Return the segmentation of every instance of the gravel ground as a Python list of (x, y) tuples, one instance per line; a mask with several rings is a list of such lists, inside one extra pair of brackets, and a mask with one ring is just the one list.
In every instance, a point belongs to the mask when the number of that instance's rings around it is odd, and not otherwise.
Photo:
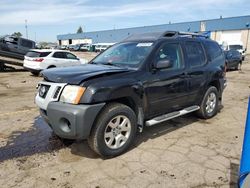
[[(131, 150), (121, 156), (111, 159), (103, 159), (90, 150), (85, 140), (65, 144), (52, 133), (50, 129), (40, 117), (34, 101), (36, 83), (42, 78), (33, 76), (28, 72), (20, 70), (0, 73), (0, 187), (18, 187), (22, 188), (35, 187), (62, 187), (67, 188), (80, 187), (106, 188), (115, 187), (163, 187), (178, 188), (191, 187), (195, 188), (206, 187), (236, 187), (237, 177), (244, 130), (248, 98), (250, 91), (250, 64), (246, 61), (242, 65), (243, 72), (231, 71), (227, 73), (228, 85), (224, 93), (223, 100), (224, 107), (216, 117), (208, 120), (201, 120), (191, 114), (151, 127), (145, 128), (144, 132), (138, 135)], [(78, 56), (90, 59), (96, 54), (82, 53)]]

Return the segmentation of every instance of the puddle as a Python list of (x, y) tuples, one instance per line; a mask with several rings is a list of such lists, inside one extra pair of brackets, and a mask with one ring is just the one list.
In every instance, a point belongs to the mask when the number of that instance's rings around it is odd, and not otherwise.
[(23, 131), (19, 131), (13, 132), (11, 136), (9, 138), (8, 136), (8, 141), (6, 145), (2, 147), (0, 147), (0, 162), (1, 162), (5, 160), (11, 159), (19, 157), (28, 156), (38, 153), (50, 152), (58, 150), (71, 144), (72, 143), (63, 143), (57, 136), (53, 134), (51, 129), (50, 128), (44, 121), (41, 117), (39, 117), (35, 119), (33, 127), (29, 130), (24, 132)]

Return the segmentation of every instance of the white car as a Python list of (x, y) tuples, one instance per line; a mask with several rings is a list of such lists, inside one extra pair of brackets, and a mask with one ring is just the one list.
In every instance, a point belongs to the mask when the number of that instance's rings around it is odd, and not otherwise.
[(79, 65), (87, 62), (86, 61), (86, 60), (78, 58), (78, 57), (71, 53), (67, 51), (61, 50), (51, 50), (45, 49), (39, 50), (33, 49), (35, 50), (30, 50), (25, 56), (23, 67), (27, 70), (29, 70), (32, 74), (37, 75), (43, 70), (46, 69), (57, 67), (63, 67)]

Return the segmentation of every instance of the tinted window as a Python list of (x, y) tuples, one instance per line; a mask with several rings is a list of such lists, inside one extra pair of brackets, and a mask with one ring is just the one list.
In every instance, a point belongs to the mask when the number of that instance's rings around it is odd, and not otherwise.
[(233, 50), (233, 52), (232, 50), (233, 56), (239, 56), (240, 54), (237, 50)]
[(231, 49), (238, 50), (243, 49), (243, 46), (241, 45), (229, 45), (230, 50)]
[(184, 67), (184, 64), (182, 60), (182, 55), (181, 48), (179, 44), (174, 44), (166, 43), (161, 46), (156, 56), (156, 62), (167, 60), (170, 60), (171, 64), (172, 62), (172, 67), (169, 69), (180, 69)]
[(66, 53), (66, 58), (71, 59), (76, 59), (78, 58), (74, 55), (70, 53)]
[(55, 52), (53, 56), (53, 57), (58, 58), (66, 58), (65, 55), (65, 53), (63, 52)]
[(23, 40), (22, 38), (21, 42), (21, 46), (28, 48), (33, 48), (33, 42), (27, 40)]
[(222, 51), (218, 44), (214, 42), (206, 42), (205, 48), (206, 48), (208, 56), (211, 61), (218, 57), (222, 54)]
[(29, 57), (46, 57), (52, 52), (41, 52), (31, 51), (27, 53), (26, 56)]
[(18, 38), (12, 37), (5, 37), (5, 39), (4, 39), (6, 43), (10, 43), (13, 44), (18, 45)]
[(205, 58), (204, 51), (200, 43), (196, 42), (186, 42), (186, 50), (188, 61), (192, 68), (193, 67), (200, 66), (204, 64), (205, 64)]

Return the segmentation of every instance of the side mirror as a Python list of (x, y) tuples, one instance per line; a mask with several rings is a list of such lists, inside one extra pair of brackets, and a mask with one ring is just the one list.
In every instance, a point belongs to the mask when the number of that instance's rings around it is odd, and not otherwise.
[(228, 53), (227, 56), (228, 59), (232, 58), (233, 54), (232, 56), (232, 53)]
[(167, 59), (168, 60), (159, 60), (156, 64), (156, 69), (165, 69), (169, 68), (173, 66), (173, 64), (171, 60)]

